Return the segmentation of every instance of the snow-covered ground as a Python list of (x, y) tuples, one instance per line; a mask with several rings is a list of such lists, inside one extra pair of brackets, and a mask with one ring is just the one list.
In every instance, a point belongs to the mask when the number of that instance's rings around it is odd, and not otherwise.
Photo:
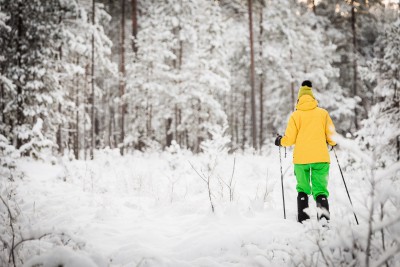
[[(357, 227), (346, 193), (337, 164), (332, 153), (329, 187), (331, 194), (329, 198), (332, 218), (329, 229), (322, 227), (316, 220), (315, 202), (310, 198), (310, 212), (312, 220), (302, 225), (296, 222), (296, 192), (290, 150), (285, 159), (283, 149), (282, 156), (287, 219), (283, 218), (282, 197), (278, 148), (272, 148), (263, 156), (248, 154), (227, 155), (214, 159), (204, 154), (196, 155), (183, 151), (175, 153), (136, 153), (122, 157), (118, 155), (118, 151), (105, 150), (96, 154), (96, 159), (92, 161), (70, 161), (62, 158), (56, 165), (21, 159), (19, 166), (25, 173), (25, 178), (16, 181), (16, 196), (22, 197), (17, 204), (20, 211), (19, 220), (27, 229), (21, 229), (25, 237), (37, 237), (49, 233), (53, 234), (38, 241), (25, 242), (18, 250), (27, 267), (42, 264), (46, 266), (126, 266), (287, 266), (296, 265), (315, 266), (328, 265), (320, 251), (346, 245), (351, 246), (351, 235), (367, 231), (365, 199), (369, 187), (358, 171), (346, 168), (346, 181), (361, 224)], [(210, 176), (210, 185), (215, 213), (211, 211), (207, 185), (196, 172), (201, 175)], [(228, 185), (232, 176), (233, 200), (231, 200)], [(340, 160), (347, 161), (347, 156), (339, 154)]]

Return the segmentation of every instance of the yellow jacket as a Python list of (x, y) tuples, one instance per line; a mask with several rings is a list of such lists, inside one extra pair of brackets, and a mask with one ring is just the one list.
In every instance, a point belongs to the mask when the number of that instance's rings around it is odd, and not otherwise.
[(288, 146), (295, 145), (293, 159), (293, 164), (304, 164), (320, 162), (330, 162), (329, 152), (328, 150), (327, 143), (333, 146), (337, 144), (331, 138), (335, 131), (334, 125), (327, 111), (324, 109), (318, 107), (318, 103), (311, 95), (303, 95), (300, 98), (296, 107), (296, 111), (292, 113), (286, 129), (285, 134), (281, 140), (281, 146)]

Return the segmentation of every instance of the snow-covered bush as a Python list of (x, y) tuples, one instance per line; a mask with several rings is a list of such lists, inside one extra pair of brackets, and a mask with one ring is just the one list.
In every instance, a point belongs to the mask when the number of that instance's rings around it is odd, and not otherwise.
[(31, 130), (27, 129), (19, 133), (19, 137), (23, 140), (30, 140), (21, 146), (19, 150), (22, 155), (28, 155), (35, 159), (42, 159), (44, 158), (42, 153), (43, 149), (53, 147), (53, 142), (45, 138), (42, 133), (43, 121), (42, 119), (38, 118), (36, 123)]
[(355, 210), (359, 219), (359, 225), (352, 224), (348, 221), (332, 220), (330, 230), (322, 228), (319, 224), (312, 224), (306, 225), (309, 235), (308, 241), (300, 246), (295, 246), (291, 252), (295, 256), (294, 265), (317, 266), (380, 266), (386, 264), (386, 266), (393, 266), (400, 261), (400, 213), (400, 197), (398, 193), (400, 189), (400, 163), (398, 162), (387, 168), (382, 168), (376, 160), (376, 154), (360, 149), (356, 143), (357, 142), (338, 137), (339, 146), (351, 154), (358, 163), (364, 166), (363, 173), (365, 177), (358, 177), (359, 182), (365, 189), (363, 206)]
[[(61, 231), (53, 229), (34, 229), (30, 226), (31, 218), (27, 215), (23, 213), (19, 205), (24, 204), (23, 198), (18, 192), (17, 188), (18, 184), (21, 180), (16, 178), (23, 178), (24, 174), (20, 168), (22, 163), (20, 156), (20, 151), (10, 144), (4, 136), (0, 134), (0, 266), (18, 266), (31, 256), (40, 252), (43, 247), (63, 246), (67, 244), (75, 249), (79, 249), (83, 246), (77, 242), (69, 242), (75, 239)], [(35, 155), (40, 156), (41, 142), (46, 142), (40, 132), (40, 128), (41, 124), (35, 126), (33, 131), (35, 134), (31, 141), (31, 147), (25, 146), (26, 151), (30, 151), (31, 155)], [(66, 264), (60, 264), (63, 266), (73, 266)], [(37, 243), (38, 240), (41, 240), (41, 244)]]
[(13, 175), (15, 174), (16, 170), (16, 159), (18, 159), (19, 155), (18, 151), (13, 147), (15, 146), (10, 145), (8, 141), (4, 136), (0, 134), (0, 177), (2, 177), (2, 181), (4, 179), (13, 179)]
[[(233, 202), (234, 185), (233, 180), (234, 168), (229, 179), (225, 170), (218, 170), (218, 167), (220, 159), (225, 158), (228, 154), (228, 145), (231, 142), (230, 137), (225, 136), (225, 133), (228, 127), (226, 126), (222, 127), (218, 125), (209, 127), (210, 139), (203, 141), (200, 146), (203, 151), (203, 160), (200, 169), (198, 169), (190, 163), (192, 168), (205, 183), (207, 186), (208, 193), (211, 206), (213, 213), (215, 210), (215, 204), (216, 192), (218, 192), (221, 200), (223, 200), (225, 193), (226, 188), (229, 192), (229, 200)], [(236, 167), (234, 163), (233, 168)]]
[[(30, 225), (30, 219), (22, 215), (17, 200), (18, 196), (16, 192), (15, 186), (12, 184), (7, 187), (0, 187), (0, 266), (19, 266), (32, 256), (40, 254), (44, 248), (57, 248), (53, 250), (59, 253), (50, 253), (35, 258), (23, 266), (97, 266), (95, 265), (84, 265), (86, 264), (74, 265), (83, 262), (91, 262), (90, 259), (86, 259), (82, 256), (74, 261), (72, 255), (78, 256), (82, 253), (76, 252), (73, 255), (71, 249), (78, 251), (84, 249), (85, 243), (77, 238), (56, 229), (33, 229)], [(57, 265), (52, 265), (52, 262), (57, 262)], [(60, 253), (64, 251), (69, 253)], [(41, 241), (40, 243), (35, 241)]]
[(17, 167), (17, 160), (19, 157), (19, 153), (1, 133), (0, 136), (0, 266), (7, 266), (10, 261), (10, 255), (14, 256), (13, 254), (9, 254), (14, 250), (12, 249), (15, 245), (15, 231), (18, 229), (15, 225), (17, 216), (19, 212), (15, 200), (15, 186), (14, 182), (17, 177), (21, 175), (21, 173)]
[(47, 252), (42, 255), (38, 255), (34, 257), (27, 262), (26, 262), (24, 266), (29, 267), (34, 267), (38, 266), (49, 267), (57, 266), (68, 267), (97, 267), (98, 265), (94, 262), (92, 258), (80, 251), (75, 251), (67, 247), (58, 247)]
[[(167, 147), (165, 153), (169, 169), (165, 170), (165, 174), (169, 182), (170, 190), (170, 201), (173, 202), (176, 197), (178, 197), (177, 193), (176, 193), (175, 189), (180, 181), (185, 180), (185, 175), (187, 175), (187, 157), (193, 155), (190, 151), (182, 149), (176, 141), (172, 139), (171, 146)], [(186, 192), (188, 189), (186, 187)]]
[(228, 126), (226, 125), (222, 127), (218, 125), (213, 125), (209, 127), (209, 132), (211, 136), (211, 138), (202, 142), (200, 146), (204, 153), (208, 155), (213, 159), (217, 159), (219, 157), (217, 156), (226, 155), (229, 149), (228, 145), (229, 145), (231, 141), (229, 137), (225, 135), (225, 134), (227, 130)]

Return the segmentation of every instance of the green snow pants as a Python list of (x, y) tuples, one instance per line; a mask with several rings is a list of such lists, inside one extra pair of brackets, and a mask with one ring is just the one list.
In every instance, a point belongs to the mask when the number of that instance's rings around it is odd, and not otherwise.
[[(296, 185), (297, 192), (305, 192), (308, 196), (312, 194), (315, 200), (317, 196), (321, 195), (330, 196), (327, 188), (328, 182), (330, 163), (311, 163), (309, 164), (294, 164), (294, 171), (296, 176), (297, 182), (297, 187)], [(311, 179), (311, 185), (310, 182), (310, 177)]]

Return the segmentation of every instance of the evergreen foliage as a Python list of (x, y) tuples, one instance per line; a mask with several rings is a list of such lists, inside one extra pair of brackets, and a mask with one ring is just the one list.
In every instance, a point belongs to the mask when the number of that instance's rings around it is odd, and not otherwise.
[[(6, 78), (1, 82), (3, 101), (3, 121), (8, 127), (4, 127), (4, 134), (19, 148), (26, 143), (30, 142), (34, 136), (33, 127), (39, 119), (45, 120), (48, 136), (55, 131), (58, 121), (59, 114), (53, 108), (62, 89), (59, 82), (59, 73), (56, 64), (60, 57), (61, 35), (59, 29), (59, 24), (64, 12), (61, 1), (31, 1), (27, 2), (2, 0), (0, 3), (2, 10), (6, 15), (5, 23), (6, 29), (0, 31), (0, 42), (2, 63), (0, 67), (1, 71)], [(23, 152), (28, 152), (29, 148), (25, 147)]]
[[(398, 58), (396, 33), (396, 7), (392, 5), (385, 6), (381, 0), (359, 3), (348, 1), (320, 1), (312, 6), (298, 1), (254, 1), (253, 14), (256, 75), (256, 104), (250, 102), (250, 54), (247, 4), (242, 1), (185, 0), (153, 1), (138, 1), (137, 9), (138, 30), (134, 40), (129, 34), (121, 41), (121, 10), (126, 9), (125, 33), (130, 31), (133, 13), (128, 12), (131, 4), (128, 0), (124, 6), (106, 1), (96, 1), (94, 21), (91, 1), (34, 0), (30, 2), (1, 0), (0, 27), (0, 44), (1, 134), (18, 149), (22, 147), (25, 155), (39, 148), (27, 147), (38, 135), (33, 130), (41, 118), (43, 122), (42, 137), (47, 142), (39, 142), (76, 158), (82, 157), (91, 145), (91, 129), (95, 130), (95, 149), (123, 147), (129, 149), (164, 148), (170, 146), (174, 140), (183, 148), (199, 153), (201, 142), (210, 138), (208, 130), (228, 124), (232, 148), (240, 147), (244, 149), (251, 145), (251, 105), (256, 105), (258, 131), (261, 146), (271, 142), (277, 132), (282, 132), (287, 120), (280, 118), (291, 113), (296, 103), (299, 83), (306, 78), (313, 81), (315, 95), (321, 107), (328, 109), (339, 133), (366, 136), (363, 127), (355, 128), (365, 119), (372, 120), (389, 105), (390, 121), (395, 121), (398, 108), (396, 104), (398, 72), (393, 66)], [(91, 118), (91, 69), (94, 62), (95, 116)], [(117, 67), (122, 46), (126, 52), (126, 73), (118, 74)], [(127, 86), (123, 96), (117, 89), (121, 80)], [(397, 146), (396, 133), (392, 133), (390, 145)], [(92, 35), (95, 57), (92, 63)], [(124, 125), (120, 124), (124, 105)]]

